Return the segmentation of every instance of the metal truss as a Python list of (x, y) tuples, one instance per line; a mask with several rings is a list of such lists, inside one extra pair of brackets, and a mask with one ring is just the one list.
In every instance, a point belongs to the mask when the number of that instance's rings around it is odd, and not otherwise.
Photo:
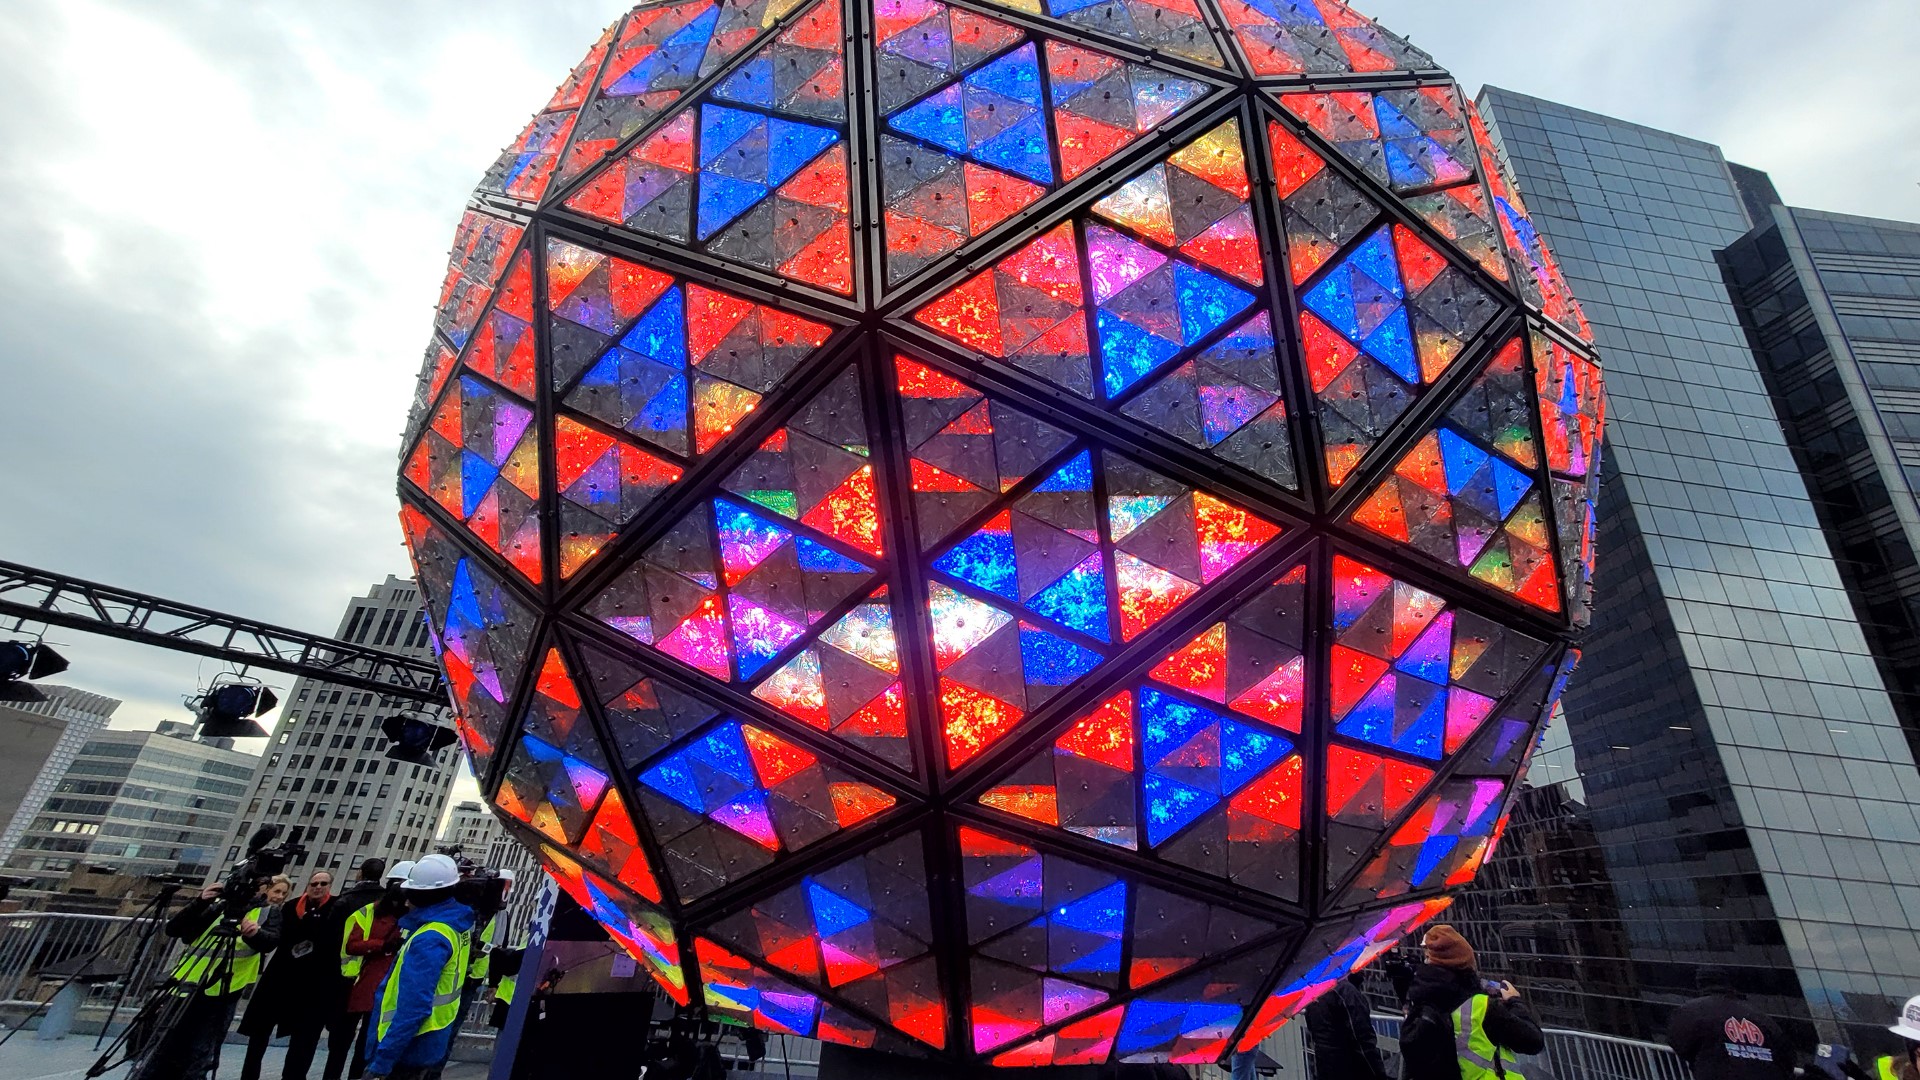
[(29, 623), (55, 626), (324, 681), (423, 704), (444, 705), (448, 699), (445, 681), (437, 664), (347, 642), (19, 564), (0, 560), (0, 614)]

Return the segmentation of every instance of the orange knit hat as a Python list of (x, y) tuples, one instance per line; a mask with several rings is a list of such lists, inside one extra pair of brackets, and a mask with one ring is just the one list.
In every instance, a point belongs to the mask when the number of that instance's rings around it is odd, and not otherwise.
[(1465, 970), (1474, 968), (1476, 957), (1472, 947), (1461, 934), (1448, 924), (1440, 924), (1432, 927), (1425, 934), (1422, 942), (1427, 962), (1440, 967)]

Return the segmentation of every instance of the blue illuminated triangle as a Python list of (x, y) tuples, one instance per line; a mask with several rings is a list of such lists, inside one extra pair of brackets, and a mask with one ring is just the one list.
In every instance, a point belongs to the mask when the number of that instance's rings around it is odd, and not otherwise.
[(659, 299), (620, 341), (620, 346), (660, 364), (677, 370), (684, 369), (687, 361), (684, 301), (680, 287), (676, 285), (666, 290)]
[(463, 449), (461, 455), (462, 495), (462, 518), (471, 517), (475, 512), (498, 476), (500, 469), (475, 452)]
[(748, 788), (759, 787), (759, 781), (744, 742), (741, 726), (738, 722), (729, 722), (716, 728), (690, 746), (687, 752), (696, 759), (710, 765)]
[(1309, 309), (1350, 339), (1357, 339), (1361, 333), (1350, 274), (1356, 272), (1343, 263), (1304, 294), (1303, 301)]
[(762, 50), (715, 88), (712, 94), (717, 98), (772, 109), (775, 104), (773, 58), (767, 51)]
[(1364, 698), (1353, 707), (1337, 726), (1338, 734), (1383, 747), (1394, 747), (1393, 729), (1397, 676), (1391, 673), (1377, 681)]
[(714, 5), (676, 32), (654, 52), (632, 68), (604, 90), (608, 96), (630, 96), (645, 93), (660, 76), (669, 72), (691, 73), (697, 72), (718, 23), (720, 6)]
[(1207, 726), (1224, 719), (1217, 714), (1148, 687), (1139, 690), (1140, 724), (1144, 754), (1149, 770), (1157, 769), (1164, 759), (1187, 744)]
[(700, 117), (700, 166), (703, 171), (721, 160), (726, 151), (750, 133), (767, 123), (767, 118), (759, 114), (709, 104), (702, 107)]
[(638, 777), (642, 783), (696, 814), (704, 814), (706, 809), (702, 795), (687, 762), (688, 752), (682, 751), (646, 770)]
[(1149, 846), (1156, 846), (1198, 818), (1220, 802), (1220, 796), (1194, 788), (1162, 776), (1150, 774), (1144, 778), (1143, 789), (1146, 805), (1146, 823)]
[(1109, 936), (1118, 936), (1124, 931), (1126, 910), (1126, 882), (1117, 880), (1090, 895), (1055, 908), (1049, 914), (1048, 919), (1052, 924), (1071, 929)]
[(1344, 264), (1360, 271), (1398, 298), (1404, 299), (1405, 293), (1389, 229), (1383, 227), (1368, 238), (1348, 257)]
[(966, 140), (961, 85), (955, 84), (892, 115), (888, 122), (894, 129), (958, 153), (966, 153), (969, 148)]
[(748, 209), (766, 197), (770, 189), (766, 185), (704, 171), (700, 176), (700, 191), (697, 210), (698, 238), (704, 241)]
[(1442, 427), (1438, 431), (1438, 442), (1441, 452), (1449, 496), (1458, 496), (1464, 491), (1474, 474), (1489, 462), (1490, 455), (1450, 429)]
[(1222, 722), (1220, 741), (1221, 766), (1220, 791), (1223, 796), (1230, 796), (1286, 756), (1292, 750), (1292, 744), (1286, 739), (1268, 731), (1227, 719)]
[(687, 379), (682, 375), (675, 375), (658, 393), (648, 400), (628, 426), (629, 430), (642, 435), (650, 434), (683, 433), (687, 423), (688, 389)]
[(934, 569), (985, 590), (1014, 601), (1018, 600), (1015, 548), (1011, 533), (983, 528), (955, 545), (933, 563)]
[(1360, 343), (1367, 353), (1380, 361), (1407, 383), (1418, 385), (1421, 380), (1415, 345), (1405, 308), (1395, 308), (1365, 340)]
[(1035, 44), (1029, 43), (974, 71), (964, 79), (968, 86), (989, 90), (1004, 97), (1038, 108), (1043, 106), (1040, 78)]
[(822, 938), (865, 924), (872, 918), (872, 913), (854, 902), (809, 878), (806, 883), (807, 894), (816, 932)]
[(1051, 184), (1053, 180), (1044, 117), (1036, 112), (970, 149), (971, 156), (981, 162), (999, 167), (1042, 184)]
[(1102, 365), (1103, 386), (1108, 397), (1117, 397), (1160, 365), (1178, 354), (1180, 347), (1146, 331), (1102, 307), (1096, 314)]
[(1099, 641), (1109, 642), (1107, 593), (1103, 556), (1096, 552), (1070, 570), (1061, 578), (1028, 600), (1027, 606), (1038, 613)]
[(1076, 680), (1098, 666), (1104, 660), (1101, 655), (1023, 621), (1020, 625), (1019, 635), (1025, 679), (1028, 683), (1046, 686), (1063, 686)]
[(1496, 456), (1492, 458), (1494, 486), (1499, 508), (1499, 516), (1504, 520), (1531, 488), (1532, 480), (1528, 475), (1513, 467), (1500, 457)]
[(821, 152), (838, 141), (840, 137), (838, 132), (830, 128), (777, 118), (771, 119), (768, 134), (768, 185), (776, 187), (787, 180)]
[(1174, 285), (1181, 316), (1185, 343), (1190, 344), (1212, 332), (1253, 302), (1252, 295), (1211, 274), (1176, 260), (1174, 264)]
[(1394, 139), (1424, 136), (1425, 132), (1383, 96), (1375, 95), (1373, 100), (1380, 133), (1383, 138)]
[(1033, 489), (1044, 492), (1067, 492), (1090, 491), (1092, 486), (1090, 451), (1082, 450)]

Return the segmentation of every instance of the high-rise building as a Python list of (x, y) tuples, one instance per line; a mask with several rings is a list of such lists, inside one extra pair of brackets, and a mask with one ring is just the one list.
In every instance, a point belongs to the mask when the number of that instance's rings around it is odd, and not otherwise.
[(1862, 218), (1775, 205), (1766, 207), (1757, 227), (1722, 256), (1728, 281), (1849, 591), (1911, 744), (1920, 760), (1920, 504), (1920, 266), (1920, 225)]
[(1717, 146), (1489, 87), (1479, 103), (1591, 323), (1607, 373), (1609, 410), (1598, 541), (1604, 577), (1583, 662), (1565, 697), (1565, 746), (1542, 754), (1523, 804), (1482, 889), (1520, 880), (1525, 902), (1476, 924), (1477, 946), (1503, 958), (1518, 977), (1558, 978), (1556, 1014), (1616, 1034), (1657, 1037), (1673, 1004), (1691, 995), (1697, 965), (1728, 965), (1763, 1008), (1838, 1041), (1873, 1046), (1920, 967), (1920, 775), (1815, 503), (1724, 281), (1717, 254), (1746, 236), (1766, 202), (1764, 176), (1729, 165)]
[(167, 873), (202, 879), (220, 867), (221, 844), (231, 830), (258, 756), (233, 749), (229, 740), (198, 741), (190, 724), (163, 721), (154, 731), (99, 730), (81, 747), (41, 810), (29, 824), (8, 864), (8, 873), (34, 882), (15, 895), (43, 900), (75, 872), (90, 866), (110, 867), (124, 878)]
[[(223, 847), (227, 861), (240, 859), (248, 838), (263, 824), (280, 824), (282, 841), (296, 840), (308, 850), (294, 862), (294, 870), (326, 868), (342, 877), (369, 857), (384, 857), (389, 863), (429, 853), (459, 765), (455, 753), (445, 750), (434, 767), (409, 764), (386, 757), (381, 721), (398, 711), (408, 710), (439, 723), (446, 721), (444, 706), (427, 707), (305, 677), (295, 680), (250, 787), (245, 808)], [(412, 657), (429, 658), (433, 655), (417, 588), (412, 581), (389, 576), (349, 604), (335, 633), (341, 639)]]
[(480, 802), (470, 800), (457, 803), (449, 813), (447, 826), (437, 842), (441, 847), (457, 847), (471, 857), (480, 857), (493, 833), (501, 831), (491, 813)]
[(0, 763), (0, 816), (11, 815), (0, 835), (0, 864), (9, 858), (84, 745), (107, 725), (120, 700), (63, 686), (38, 684), (39, 701), (0, 701), (0, 743), (7, 751)]

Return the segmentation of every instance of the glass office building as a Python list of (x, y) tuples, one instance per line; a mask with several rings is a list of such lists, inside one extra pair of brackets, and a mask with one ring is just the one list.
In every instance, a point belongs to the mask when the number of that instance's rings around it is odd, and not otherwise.
[(1727, 278), (1823, 523), (1911, 745), (1920, 758), (1920, 507), (1914, 495), (1920, 488), (1920, 226), (1776, 206), (1769, 207), (1758, 228), (1722, 255)]
[(1564, 700), (1566, 722), (1540, 756), (1500, 854), (1459, 909), (1487, 966), (1532, 987), (1549, 1023), (1659, 1039), (1673, 1004), (1691, 995), (1698, 965), (1726, 965), (1767, 1009), (1808, 1033), (1870, 1047), (1900, 1000), (1920, 990), (1920, 775), (1835, 555), (1723, 276), (1717, 255), (1753, 230), (1770, 188), (1760, 174), (1730, 166), (1715, 146), (1489, 87), (1479, 103), (1592, 325), (1608, 371), (1610, 403), (1599, 540), (1603, 579), (1585, 659)]

